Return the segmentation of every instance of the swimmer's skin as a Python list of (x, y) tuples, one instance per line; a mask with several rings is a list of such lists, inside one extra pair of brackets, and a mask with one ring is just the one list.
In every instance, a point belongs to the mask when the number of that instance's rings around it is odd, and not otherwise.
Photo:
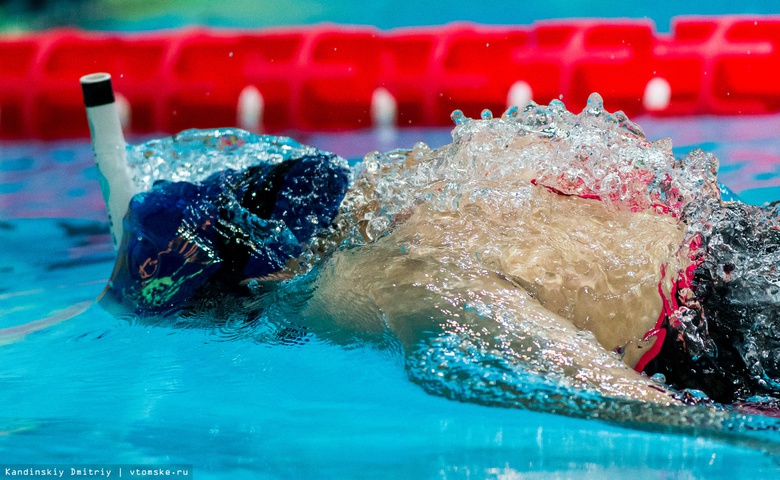
[[(682, 236), (677, 225), (666, 217), (648, 214), (610, 214), (597, 201), (556, 195), (538, 187), (535, 193), (536, 209), (503, 213), (529, 230), (526, 238), (501, 238), (506, 223), (489, 205), (462, 200), (461, 214), (437, 214), (423, 205), (401, 226), (388, 236), (360, 248), (338, 252), (329, 260), (316, 281), (315, 295), (310, 299), (307, 316), (332, 318), (342, 330), (359, 329), (380, 331), (388, 326), (399, 338), (412, 358), (436, 336), (462, 332), (479, 336), (492, 349), (505, 342), (514, 363), (526, 371), (551, 376), (576, 389), (598, 391), (602, 396), (665, 404), (677, 403), (669, 392), (627, 366), (607, 350), (638, 341), (656, 321), (662, 305), (658, 293), (660, 264), (666, 261)], [(465, 267), (462, 259), (478, 252), (488, 236), (502, 248), (495, 252), (479, 252), (483, 268)], [(638, 248), (645, 251), (645, 263), (624, 266), (625, 253)], [(351, 302), (358, 304), (369, 298), (372, 305), (362, 309), (343, 308)], [(569, 299), (576, 299), (577, 307), (566, 312), (567, 318), (554, 312), (565, 310)], [(554, 270), (556, 277), (537, 283), (535, 277)], [(481, 305), (489, 306), (489, 313), (478, 313)], [(582, 333), (582, 329), (592, 330), (596, 337)], [(544, 270), (541, 265), (556, 265)]]
[[(461, 199), (460, 214), (451, 216), (434, 215), (423, 208), (409, 228), (414, 228), (420, 240), (441, 251), (458, 250), (464, 255), (477, 255), (483, 265), (506, 277), (539, 301), (546, 309), (569, 319), (577, 328), (591, 331), (603, 348), (609, 351), (622, 350), (624, 363), (633, 368), (652, 342), (642, 338), (655, 326), (662, 308), (659, 282), (668, 293), (670, 280), (661, 278), (661, 270), (678, 268), (670, 265), (684, 237), (679, 223), (669, 216), (646, 213), (608, 212), (599, 201), (554, 194), (542, 188), (533, 188), (529, 207), (514, 208), (510, 205), (501, 205), (501, 210), (483, 200)], [(511, 222), (513, 228), (508, 233), (507, 224)], [(489, 243), (498, 248), (485, 249)], [(516, 237), (518, 230), (524, 233)]]
[[(415, 248), (420, 255), (441, 258), (461, 257), (463, 261), (458, 265), (475, 264), (501, 275), (540, 302), (546, 309), (567, 319), (578, 328), (592, 332), (604, 350), (622, 352), (625, 364), (633, 368), (656, 341), (656, 337), (644, 338), (656, 326), (663, 309), (662, 295), (669, 297), (674, 277), (688, 265), (681, 265), (679, 252), (684, 236), (684, 225), (672, 216), (645, 211), (632, 212), (609, 209), (599, 200), (558, 194), (536, 183), (537, 173), (532, 164), (504, 169), (490, 161), (488, 153), (475, 162), (466, 154), (448, 160), (450, 168), (475, 169), (468, 180), (469, 186), (456, 203), (434, 209), (422, 204), (402, 228), (413, 233), (404, 248)], [(360, 202), (360, 198), (370, 198), (378, 178), (430, 168), (436, 157), (411, 151), (401, 162), (383, 164), (377, 174), (364, 173), (355, 183), (342, 204), (361, 211), (353, 217), (366, 218), (383, 208), (376, 201)], [(555, 148), (548, 141), (529, 136), (514, 136), (504, 148), (510, 151)], [(497, 201), (491, 196), (473, 194), (484, 191), (517, 192), (523, 197), (520, 202)], [(446, 186), (444, 181), (429, 183), (420, 195), (431, 194), (435, 197)], [(371, 242), (371, 237), (362, 230), (365, 239)]]

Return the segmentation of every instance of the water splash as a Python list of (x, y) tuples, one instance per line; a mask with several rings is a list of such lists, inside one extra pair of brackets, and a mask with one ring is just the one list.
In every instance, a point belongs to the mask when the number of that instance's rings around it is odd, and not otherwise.
[(208, 130), (186, 130), (174, 136), (157, 139), (138, 145), (128, 145), (127, 150), (128, 162), (138, 191), (147, 191), (158, 180), (200, 182), (217, 172), (227, 169), (239, 171), (255, 165), (268, 163), (275, 164), (294, 158), (317, 154), (317, 149), (303, 145), (290, 138), (255, 134), (244, 130), (231, 128)]
[[(411, 150), (369, 154), (361, 167), (356, 189), (343, 210), (349, 225), (368, 225), (363, 230), (371, 240), (391, 231), (415, 205), (426, 201), (445, 211), (453, 199), (489, 181), (510, 183), (506, 192), (493, 191), (491, 195), (521, 199), (527, 196), (521, 184), (530, 180), (568, 195), (600, 199), (607, 208), (618, 211), (642, 211), (653, 209), (681, 218), (698, 213), (702, 201), (719, 199), (716, 179), (717, 161), (710, 155), (697, 150), (681, 160), (674, 159), (668, 139), (653, 143), (645, 139), (643, 132), (621, 112), (614, 114), (604, 111), (600, 97), (593, 95), (583, 113), (576, 115), (566, 110), (562, 102), (553, 100), (548, 107), (529, 102), (521, 111), (514, 106), (498, 119), (470, 120), (458, 109), (451, 114), (456, 127), (453, 133), (453, 143), (435, 151), (420, 145)], [(443, 188), (433, 190), (427, 187), (434, 184)], [(697, 206), (686, 211), (693, 201)]]
[[(679, 372), (706, 358), (710, 367), (724, 359), (723, 339), (741, 330), (738, 343), (727, 361), (732, 378), (742, 378), (743, 391), (723, 396), (709, 385), (675, 374), (668, 368), (661, 369), (671, 386), (698, 388), (725, 402), (736, 401), (757, 392), (777, 394), (779, 346), (770, 334), (780, 328), (775, 306), (780, 304), (776, 266), (780, 261), (777, 234), (777, 212), (721, 202), (721, 188), (717, 181), (718, 160), (712, 155), (696, 149), (681, 159), (674, 158), (670, 139), (649, 142), (639, 126), (629, 120), (623, 112), (610, 113), (604, 109), (601, 97), (594, 93), (581, 114), (570, 113), (558, 99), (545, 106), (530, 102), (521, 109), (512, 107), (499, 118), (466, 119), (460, 111), (453, 112), (454, 129), (452, 144), (433, 150), (424, 145), (385, 154), (375, 152), (367, 156), (337, 218), (333, 235), (317, 245), (319, 252), (330, 252), (340, 247), (366, 245), (393, 234), (413, 217), (422, 206), (448, 219), (449, 225), (438, 230), (442, 244), (448, 247), (447, 259), (461, 268), (494, 268), (506, 275), (506, 236), (527, 244), (542, 235), (549, 244), (575, 245), (578, 240), (562, 232), (539, 228), (539, 218), (529, 219), (526, 212), (549, 208), (539, 193), (539, 187), (566, 197), (596, 201), (619, 222), (638, 214), (652, 222), (661, 218), (673, 245), (658, 243), (661, 233), (649, 227), (643, 235), (633, 223), (634, 236), (646, 236), (647, 246), (625, 243), (627, 251), (609, 253), (605, 265), (638, 264), (648, 261), (639, 254), (651, 245), (659, 249), (668, 273), (661, 281), (664, 306), (669, 337), (684, 339), (680, 348), (685, 361), (675, 367)], [(597, 277), (577, 291), (566, 291), (570, 302), (557, 303), (545, 297), (543, 284), (581, 274), (569, 271), (546, 258), (548, 263), (510, 278), (564, 317), (575, 320), (587, 299), (598, 299)], [(502, 220), (502, 237), (482, 235), (479, 230), (491, 216)], [(712, 295), (713, 281), (721, 291), (728, 281), (729, 294)], [(419, 240), (411, 240), (403, 249), (420, 248)], [(712, 332), (736, 322), (725, 335)], [(746, 214), (752, 223), (750, 227), (738, 227)], [(702, 280), (692, 286), (694, 270)], [(749, 314), (760, 306), (761, 316)], [(727, 303), (732, 310), (722, 311)]]

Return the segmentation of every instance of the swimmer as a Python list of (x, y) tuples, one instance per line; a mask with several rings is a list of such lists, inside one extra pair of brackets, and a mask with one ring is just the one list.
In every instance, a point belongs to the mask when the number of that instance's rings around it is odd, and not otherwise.
[[(192, 308), (219, 309), (213, 300), (216, 292), (235, 307), (258, 313), (293, 295), (292, 315), (306, 331), (347, 344), (357, 338), (385, 341), (389, 332), (403, 348), (410, 377), (431, 392), (461, 400), (501, 404), (603, 418), (625, 418), (627, 408), (646, 403), (663, 406), (681, 405), (691, 399), (680, 392), (700, 386), (671, 372), (691, 359), (680, 308), (716, 312), (698, 297), (705, 288), (704, 271), (716, 263), (701, 260), (697, 241), (711, 244), (713, 238), (694, 231), (695, 212), (722, 208), (709, 157), (694, 157), (687, 166), (674, 159), (668, 144), (652, 144), (624, 117), (603, 112), (597, 98), (577, 117), (556, 104), (546, 108), (530, 105), (523, 116), (471, 122), (457, 127), (453, 144), (434, 151), (420, 145), (412, 151), (367, 156), (357, 178), (348, 186), (349, 173), (335, 156), (323, 154), (216, 174), (200, 182), (162, 182), (134, 198), (125, 221), (122, 247), (105, 296), (145, 315), (173, 315), (182, 320)], [(531, 390), (514, 380), (525, 375), (546, 380)], [(659, 383), (640, 372), (651, 370), (668, 376), (670, 384)], [(698, 283), (684, 283), (695, 270)]]

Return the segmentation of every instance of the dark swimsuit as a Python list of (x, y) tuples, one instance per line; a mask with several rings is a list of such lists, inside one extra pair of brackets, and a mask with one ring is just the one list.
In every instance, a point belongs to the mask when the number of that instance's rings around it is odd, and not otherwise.
[(710, 399), (725, 404), (751, 402), (753, 399), (777, 405), (777, 399), (769, 398), (780, 396), (780, 230), (777, 225), (779, 219), (777, 207), (763, 208), (730, 201), (721, 205), (711, 216), (712, 229), (701, 238), (703, 255), (693, 273), (691, 288), (695, 296), (687, 321), (680, 325), (666, 324), (667, 334), (659, 354), (646, 365), (645, 373), (663, 373), (668, 384), (679, 389), (695, 389), (703, 391)]

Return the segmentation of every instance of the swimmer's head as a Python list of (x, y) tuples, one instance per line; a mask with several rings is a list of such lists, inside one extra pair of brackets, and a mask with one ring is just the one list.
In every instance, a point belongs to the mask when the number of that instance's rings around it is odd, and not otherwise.
[(160, 182), (151, 191), (134, 196), (124, 221), (124, 234), (120, 245), (116, 264), (107, 289), (120, 304), (137, 313), (160, 313), (182, 305), (220, 268), (221, 261), (214, 247), (214, 226), (216, 214), (213, 207), (205, 199), (203, 188), (186, 182)]

